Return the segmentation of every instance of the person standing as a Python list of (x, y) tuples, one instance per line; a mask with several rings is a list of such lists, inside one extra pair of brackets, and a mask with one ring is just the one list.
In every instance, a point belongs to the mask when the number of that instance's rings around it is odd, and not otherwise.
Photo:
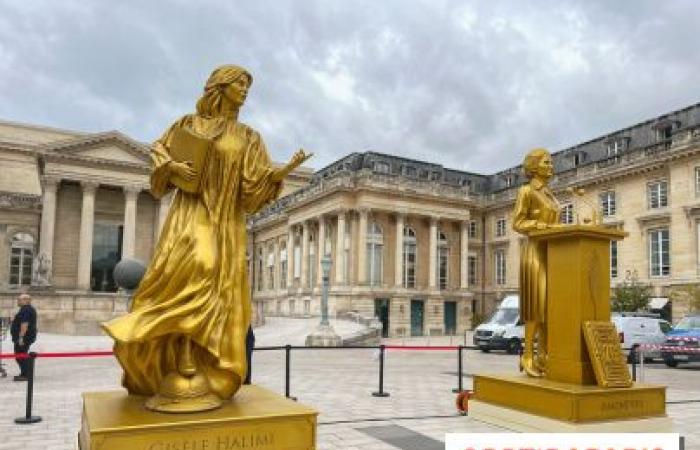
[[(28, 294), (24, 293), (18, 296), (17, 303), (19, 310), (13, 319), (11, 326), (11, 335), (14, 346), (14, 353), (28, 353), (31, 345), (35, 342), (37, 334), (37, 312), (31, 304), (31, 298)], [(14, 377), (14, 381), (27, 381), (29, 376), (29, 359), (15, 359), (20, 369), (20, 374)]]

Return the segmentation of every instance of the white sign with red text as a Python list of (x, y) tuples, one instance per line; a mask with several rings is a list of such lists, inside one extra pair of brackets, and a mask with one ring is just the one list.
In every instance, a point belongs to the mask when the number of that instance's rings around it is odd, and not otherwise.
[(447, 433), (445, 450), (682, 450), (680, 446), (680, 435), (676, 433)]

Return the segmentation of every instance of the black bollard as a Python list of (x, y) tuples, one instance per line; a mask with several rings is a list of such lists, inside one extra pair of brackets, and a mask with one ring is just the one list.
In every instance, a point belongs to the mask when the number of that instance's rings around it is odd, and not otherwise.
[(290, 399), (295, 401), (298, 399), (295, 397), (290, 397), (290, 391), (291, 359), (291, 345), (287, 344), (285, 347), (285, 396)]
[(247, 385), (251, 384), (252, 376), (252, 355), (255, 345), (255, 336), (253, 331), (252, 326), (250, 326), (247, 333), (246, 340), (246, 352), (247, 364), (248, 370), (243, 384)]
[(458, 348), (458, 387), (452, 390), (453, 393), (460, 393), (464, 390), (463, 387), (463, 348), (464, 348), (461, 344)]
[(379, 392), (373, 392), (371, 396), (378, 397), (388, 397), (389, 393), (384, 391), (384, 365), (385, 349), (385, 345), (381, 344), (380, 347), (379, 371)]
[(36, 352), (30, 352), (28, 355), (29, 361), (29, 374), (27, 384), (26, 407), (26, 412), (24, 417), (15, 418), (15, 423), (20, 424), (33, 424), (42, 421), (41, 417), (32, 415), (33, 390), (35, 367), (35, 361), (37, 354)]

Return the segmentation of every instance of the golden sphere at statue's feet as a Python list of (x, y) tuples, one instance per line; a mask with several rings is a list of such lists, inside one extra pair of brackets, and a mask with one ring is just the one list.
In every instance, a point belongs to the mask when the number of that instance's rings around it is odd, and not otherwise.
[(162, 382), (158, 393), (147, 400), (145, 405), (148, 409), (161, 412), (180, 413), (203, 411), (215, 409), (221, 406), (222, 400), (211, 391), (208, 381), (202, 374), (196, 374), (191, 377), (185, 377), (176, 371), (168, 373)]

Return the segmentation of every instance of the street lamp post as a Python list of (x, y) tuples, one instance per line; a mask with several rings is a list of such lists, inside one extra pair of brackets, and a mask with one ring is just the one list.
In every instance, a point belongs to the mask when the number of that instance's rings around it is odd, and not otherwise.
[(321, 320), (316, 330), (306, 337), (306, 345), (317, 347), (335, 347), (342, 345), (342, 339), (336, 333), (330, 324), (328, 314), (328, 303), (329, 281), (329, 276), (332, 263), (330, 256), (326, 255), (321, 260), (321, 266), (323, 274), (323, 281), (321, 299)]

